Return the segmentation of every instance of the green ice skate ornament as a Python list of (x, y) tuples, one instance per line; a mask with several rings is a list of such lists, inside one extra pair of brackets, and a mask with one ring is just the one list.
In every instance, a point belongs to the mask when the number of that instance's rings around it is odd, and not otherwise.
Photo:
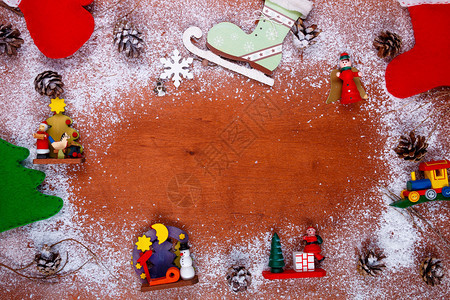
[[(207, 46), (213, 53), (201, 50), (194, 46), (190, 40), (192, 36), (200, 39), (201, 33), (198, 28), (192, 27), (187, 29), (183, 36), (183, 40), (186, 47), (195, 54), (208, 60), (266, 84), (273, 85), (273, 79), (266, 76), (264, 74), (271, 75), (281, 61), (282, 55), (282, 45), (285, 38), (296, 21), (299, 17), (305, 18), (312, 8), (312, 2), (305, 0), (266, 0), (258, 23), (255, 29), (251, 34), (247, 34), (234, 24), (228, 22), (224, 22), (216, 25), (209, 30), (207, 37)], [(250, 69), (232, 64), (216, 55), (218, 55), (229, 59), (248, 62), (255, 70)]]

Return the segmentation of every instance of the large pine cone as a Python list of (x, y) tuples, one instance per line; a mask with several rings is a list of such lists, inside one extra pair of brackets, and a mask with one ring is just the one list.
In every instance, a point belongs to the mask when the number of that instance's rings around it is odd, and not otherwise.
[(441, 264), (441, 260), (431, 257), (426, 259), (422, 262), (420, 269), (420, 273), (422, 277), (422, 278), (426, 283), (427, 284), (433, 286), (440, 284), (442, 279), (444, 275), (444, 270)]
[(56, 273), (61, 263), (61, 258), (59, 254), (60, 253), (55, 253), (51, 251), (50, 247), (48, 245), (44, 245), (42, 250), (41, 253), (40, 253), (35, 256), (35, 260), (37, 268), (37, 270), (41, 273), (46, 276), (52, 275)]
[(381, 34), (374, 40), (373, 44), (374, 46), (378, 51), (377, 55), (381, 58), (389, 57), (393, 57), (397, 55), (400, 51), (402, 46), (402, 40), (400, 36), (394, 33), (387, 31), (386, 32), (379, 33)]
[(17, 49), (21, 47), (21, 46), (24, 42), (22, 38), (20, 38), (20, 31), (16, 29), (12, 29), (12, 25), (10, 24), (6, 25), (2, 24), (0, 24), (0, 50), (8, 55), (8, 56), (12, 56), (17, 55)]
[(418, 135), (417, 138), (412, 130), (408, 136), (402, 136), (398, 145), (394, 150), (398, 155), (400, 159), (401, 158), (407, 160), (411, 160), (417, 162), (421, 160), (427, 152), (428, 145), (425, 141), (426, 137)]
[(241, 266), (232, 266), (234, 267), (229, 268), (227, 272), (226, 279), (234, 292), (238, 292), (247, 290), (248, 286), (251, 284), (251, 275), (250, 273), (245, 267)]
[(382, 260), (386, 257), (380, 252), (379, 252), (372, 250), (368, 250), (370, 251), (363, 252), (359, 257), (357, 265), (357, 269), (359, 273), (365, 276), (369, 275), (371, 276), (375, 276), (380, 274), (385, 266), (385, 265)]
[(113, 32), (114, 38), (114, 45), (118, 45), (118, 51), (120, 52), (124, 51), (127, 57), (132, 57), (134, 58), (139, 57), (143, 46), (143, 40), (141, 37), (142, 33), (138, 30), (129, 22), (125, 20), (120, 20), (116, 25)]
[(55, 72), (51, 71), (45, 71), (36, 76), (34, 82), (35, 88), (38, 93), (42, 95), (46, 95), (52, 98), (58, 97), (64, 92), (63, 88), (64, 84), (62, 81), (62, 76)]
[(300, 49), (305, 48), (316, 43), (315, 37), (316, 38), (321, 32), (321, 31), (316, 24), (306, 27), (306, 26), (301, 18), (299, 18), (295, 23), (291, 29), (295, 37), (293, 40), (294, 45)]

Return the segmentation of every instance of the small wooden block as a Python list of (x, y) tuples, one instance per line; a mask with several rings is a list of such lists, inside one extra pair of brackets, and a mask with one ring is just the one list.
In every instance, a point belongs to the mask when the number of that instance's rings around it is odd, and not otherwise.
[(291, 269), (287, 269), (282, 273), (272, 273), (269, 271), (263, 271), (262, 274), (264, 278), (272, 280), (277, 279), (301, 278), (322, 277), (326, 276), (326, 271), (320, 268), (316, 268), (314, 271), (300, 272), (296, 272), (295, 270)]
[(189, 280), (180, 280), (174, 283), (164, 284), (159, 285), (151, 286), (147, 283), (142, 284), (141, 287), (141, 292), (145, 292), (159, 290), (173, 288), (187, 286), (195, 284), (199, 282), (197, 274), (195, 277)]
[(84, 156), (83, 158), (74, 158), (58, 159), (54, 158), (42, 159), (35, 159), (33, 160), (33, 164), (79, 164), (84, 162), (85, 160)]

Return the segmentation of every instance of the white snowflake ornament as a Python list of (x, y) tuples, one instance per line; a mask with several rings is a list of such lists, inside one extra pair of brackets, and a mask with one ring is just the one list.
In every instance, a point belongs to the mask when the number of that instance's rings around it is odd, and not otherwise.
[(178, 88), (180, 84), (181, 80), (181, 76), (187, 79), (193, 79), (193, 75), (188, 68), (190, 64), (192, 64), (194, 58), (184, 58), (182, 59), (178, 50), (174, 50), (171, 58), (172, 60), (164, 58), (159, 59), (164, 66), (165, 70), (160, 76), (161, 79), (170, 79), (171, 77), (174, 82), (175, 87)]

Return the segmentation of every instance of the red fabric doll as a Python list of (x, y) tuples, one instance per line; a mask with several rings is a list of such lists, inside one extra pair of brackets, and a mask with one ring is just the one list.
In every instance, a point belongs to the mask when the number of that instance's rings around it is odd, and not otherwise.
[(313, 253), (318, 262), (322, 262), (325, 258), (324, 256), (320, 254), (321, 250), (320, 246), (319, 245), (323, 242), (322, 238), (318, 235), (316, 235), (316, 231), (314, 227), (308, 227), (306, 231), (308, 233), (307, 234), (303, 236), (303, 240), (307, 241), (306, 242), (306, 246), (304, 248), (303, 252), (308, 253)]

